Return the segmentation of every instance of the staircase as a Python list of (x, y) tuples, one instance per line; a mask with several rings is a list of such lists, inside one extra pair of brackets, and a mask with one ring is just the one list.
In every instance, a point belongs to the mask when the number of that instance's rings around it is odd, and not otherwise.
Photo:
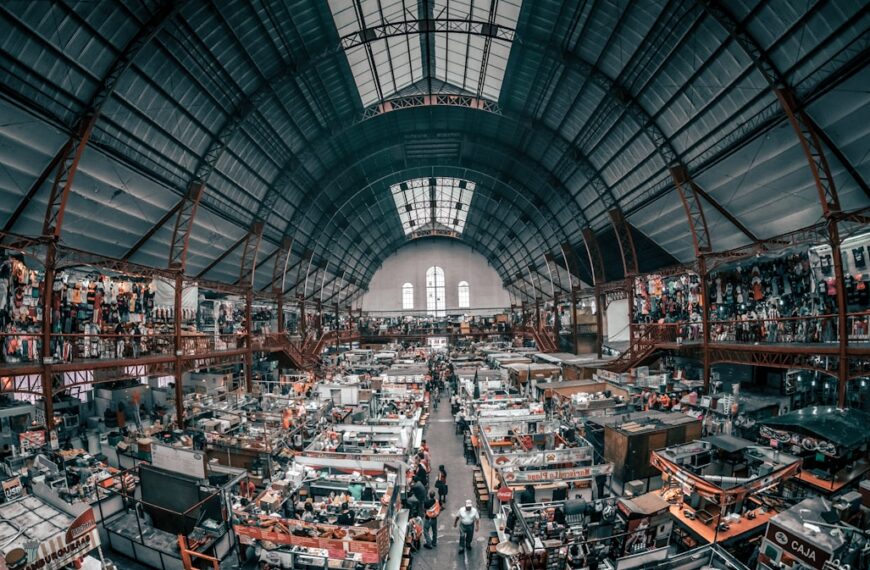
[(291, 366), (300, 370), (309, 370), (315, 368), (320, 362), (320, 357), (326, 347), (337, 340), (341, 343), (360, 339), (360, 335), (357, 331), (339, 333), (332, 331), (319, 336), (319, 338), (310, 333), (300, 341), (293, 341), (285, 334), (268, 334), (263, 344), (264, 349), (273, 352), (279, 352), (290, 361)]
[(533, 326), (529, 327), (529, 331), (532, 335), (537, 347), (540, 352), (547, 353), (552, 353), (559, 352), (558, 346), (551, 332), (546, 327), (538, 328)]
[(665, 332), (655, 325), (647, 325), (635, 329), (633, 325), (631, 336), (631, 342), (628, 349), (615, 359), (601, 367), (607, 370), (618, 373), (622, 373), (642, 365), (654, 356), (658, 349), (657, 345), (663, 341), (662, 337)]

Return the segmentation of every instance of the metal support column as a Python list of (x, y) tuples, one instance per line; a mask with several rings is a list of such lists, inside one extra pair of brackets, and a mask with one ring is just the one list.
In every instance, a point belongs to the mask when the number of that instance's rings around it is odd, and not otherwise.
[(605, 296), (601, 291), (600, 285), (595, 285), (596, 320), (596, 324), (597, 332), (595, 344), (595, 351), (599, 359), (601, 359), (603, 355), (604, 320), (603, 315), (606, 304)]
[(253, 390), (253, 348), (252, 344), (253, 328), (252, 310), (253, 294), (253, 290), (249, 287), (246, 292), (245, 305), (245, 321), (246, 335), (245, 346), (246, 350), (245, 355), (245, 377), (246, 391), (249, 395)]
[(50, 431), (53, 427), (53, 388), (51, 363), (53, 362), (52, 349), (51, 351), (52, 327), (53, 286), (55, 279), (56, 269), (57, 244), (56, 239), (50, 239), (47, 246), (45, 265), (45, 274), (43, 300), (42, 337), (42, 358), (43, 362), (42, 375), (42, 390), (46, 428)]
[(572, 351), (575, 355), (579, 353), (577, 327), (576, 317), (577, 309), (577, 296), (579, 289), (576, 288), (571, 291), (571, 316), (570, 321), (571, 325)]
[(838, 376), (838, 407), (845, 407), (848, 378), (848, 329), (846, 319), (847, 311), (844, 274), (841, 255), (839, 229), (837, 216), (842, 213), (833, 173), (826, 158), (823, 145), (820, 141), (814, 125), (805, 112), (799, 108), (792, 90), (778, 88), (774, 91), (789, 120), (805, 154), (821, 203), (823, 215), (827, 223), (836, 281), (836, 292), (838, 319), (839, 351)]
[(335, 345), (336, 353), (338, 353), (339, 347), (340, 338), (339, 317), (339, 306), (336, 302), (334, 306), (335, 324), (335, 333), (336, 331)]
[(709, 303), (707, 281), (707, 275), (706, 258), (704, 254), (700, 254), (697, 259), (699, 269), (700, 289), (701, 293), (702, 337), (703, 380), (703, 393), (709, 394), (711, 370), (710, 339), (709, 312)]
[(558, 341), (560, 329), (559, 304), (559, 294), (554, 292), (553, 302), (553, 306), (552, 310), (553, 314), (553, 326), (554, 338)]
[(181, 357), (183, 353), (183, 347), (181, 331), (182, 298), (184, 282), (182, 273), (178, 272), (175, 279), (174, 300), (174, 337), (175, 353), (174, 368), (176, 419), (176, 424), (179, 429), (183, 429), (184, 425), (184, 412), (183, 399), (182, 378), (183, 374)]
[(709, 305), (707, 282), (706, 256), (713, 250), (709, 229), (703, 209), (701, 197), (704, 193), (694, 181), (683, 164), (671, 165), (669, 170), (685, 211), (693, 241), (694, 251), (698, 263), (702, 304), (701, 310), (702, 324), (702, 337), (703, 387), (704, 393), (709, 393), (710, 377), (711, 371), (710, 344)]
[(318, 340), (323, 334), (323, 310), (322, 303), (321, 299), (316, 299), (316, 309), (317, 313), (316, 322), (316, 333)]
[(284, 307), (283, 302), (283, 294), (280, 292), (276, 292), (276, 298), (277, 312), (276, 325), (277, 333), (282, 334), (285, 332)]
[(298, 296), (299, 310), (299, 331), (303, 339), (307, 336), (307, 322), (305, 302), (303, 295), (299, 294)]

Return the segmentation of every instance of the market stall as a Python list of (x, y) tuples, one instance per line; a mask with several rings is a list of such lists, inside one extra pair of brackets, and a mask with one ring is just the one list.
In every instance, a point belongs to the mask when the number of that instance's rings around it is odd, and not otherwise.
[(765, 502), (763, 493), (777, 487), (785, 480), (796, 475), (801, 466), (801, 459), (773, 449), (754, 445), (748, 441), (728, 436), (716, 436), (706, 439), (668, 447), (651, 453), (651, 465), (662, 472), (664, 483), (661, 495), (671, 503), (670, 512), (680, 529), (681, 543), (690, 547), (706, 542), (719, 542), (726, 545), (737, 543), (762, 532), (766, 523), (775, 513), (772, 506)]

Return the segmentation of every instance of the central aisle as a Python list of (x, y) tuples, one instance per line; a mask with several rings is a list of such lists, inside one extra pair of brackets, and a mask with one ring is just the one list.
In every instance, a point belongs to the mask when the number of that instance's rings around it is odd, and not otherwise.
[(447, 470), (449, 490), (446, 506), (439, 518), (438, 547), (431, 550), (423, 548), (415, 557), (413, 565), (414, 569), (435, 569), (439, 570), (458, 569), (484, 569), (486, 564), (486, 544), (490, 533), (494, 531), (493, 521), (482, 512), (480, 532), (476, 534), (472, 550), (463, 554), (458, 553), (459, 535), (458, 529), (452, 528), (457, 510), (463, 506), (466, 499), (475, 499), (472, 478), (472, 466), (465, 463), (461, 437), (455, 434), (455, 424), (450, 412), (449, 398), (445, 395), (441, 400), (438, 411), (432, 410), (429, 425), (425, 437), (430, 447), (433, 481), (439, 465), (443, 464)]

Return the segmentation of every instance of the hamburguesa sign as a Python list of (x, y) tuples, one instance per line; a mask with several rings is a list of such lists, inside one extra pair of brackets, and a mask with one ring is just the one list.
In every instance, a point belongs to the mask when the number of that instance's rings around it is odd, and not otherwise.
[(86, 511), (82, 512), (73, 522), (65, 534), (56, 536), (42, 542), (39, 546), (36, 559), (26, 564), (22, 570), (54, 570), (61, 569), (100, 545), (99, 535), (97, 531), (94, 513), (92, 508), (88, 507)]

